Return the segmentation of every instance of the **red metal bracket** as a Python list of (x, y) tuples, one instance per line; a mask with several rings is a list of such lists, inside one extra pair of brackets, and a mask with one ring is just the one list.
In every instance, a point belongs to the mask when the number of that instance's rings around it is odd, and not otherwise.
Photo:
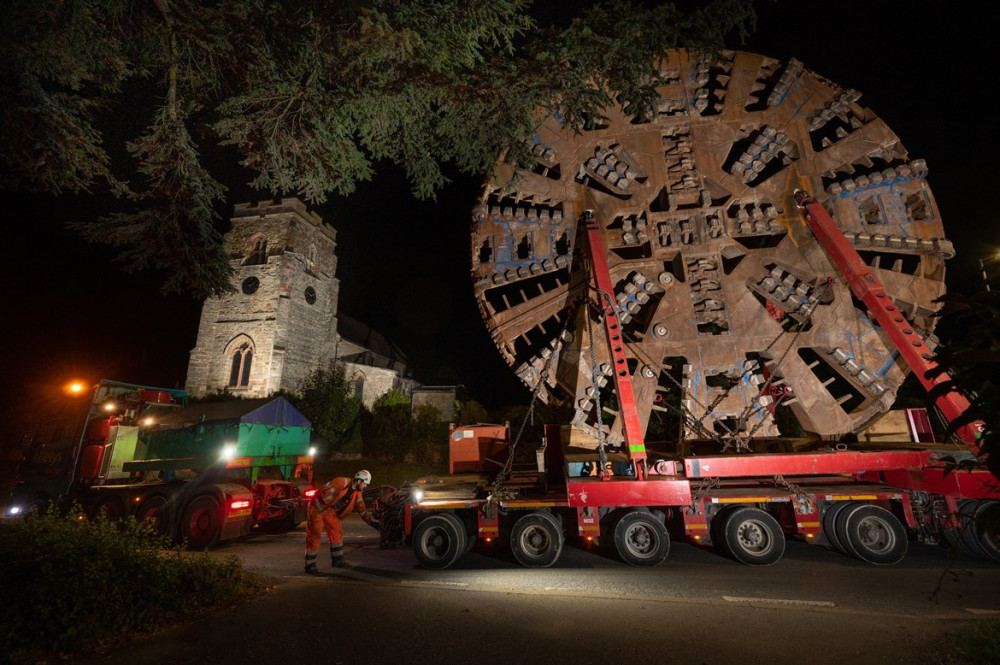
[[(951, 380), (945, 372), (932, 378), (927, 378), (927, 372), (937, 366), (932, 354), (907, 320), (892, 303), (881, 283), (861, 258), (822, 205), (813, 200), (807, 193), (797, 189), (795, 199), (800, 212), (819, 243), (844, 277), (855, 296), (865, 304), (926, 390)], [(953, 421), (969, 408), (969, 402), (962, 394), (951, 391), (938, 398), (935, 403), (949, 421)], [(975, 455), (980, 455), (979, 436), (985, 427), (981, 420), (960, 427), (957, 433)]]
[(623, 430), (629, 456), (635, 469), (636, 479), (641, 480), (645, 477), (646, 451), (626, 359), (609, 267), (600, 228), (592, 211), (588, 210), (583, 213), (580, 221), (585, 226), (589, 246), (592, 271), (595, 281), (612, 359), (613, 373), (623, 425)]

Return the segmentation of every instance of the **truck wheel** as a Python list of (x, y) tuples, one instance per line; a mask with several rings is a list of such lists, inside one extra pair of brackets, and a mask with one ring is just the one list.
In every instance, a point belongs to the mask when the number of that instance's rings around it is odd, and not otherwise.
[(733, 558), (742, 563), (752, 565), (772, 565), (782, 558), (785, 547), (785, 538), (778, 522), (769, 514), (759, 509), (743, 506), (728, 514), (722, 527), (726, 547)]
[(964, 500), (959, 503), (959, 517), (961, 526), (957, 529), (954, 538), (954, 544), (964, 553), (973, 557), (1000, 561), (1000, 502), (985, 500)]
[(449, 567), (465, 552), (466, 536), (462, 522), (454, 515), (447, 512), (426, 517), (417, 524), (413, 534), (413, 547), (415, 556), (424, 567), (431, 569), (444, 569)]
[(466, 539), (465, 546), (460, 557), (470, 552), (474, 548), (478, 541), (475, 518), (459, 519), (463, 522)]
[(510, 541), (511, 549), (516, 560), (523, 566), (542, 568), (551, 566), (559, 559), (564, 542), (564, 536), (558, 520), (549, 513), (542, 511), (535, 511), (518, 518), (511, 531)]
[(709, 528), (709, 534), (713, 548), (717, 550), (721, 555), (732, 558), (733, 554), (729, 551), (725, 537), (724, 528), (729, 514), (743, 506), (737, 505), (729, 505), (722, 508), (711, 517)]
[(842, 512), (837, 519), (837, 536), (848, 554), (869, 563), (881, 565), (890, 565), (898, 563), (905, 557), (908, 547), (908, 537), (905, 529), (899, 520), (889, 511), (879, 506), (868, 504), (856, 504)]
[(619, 556), (625, 563), (635, 566), (657, 566), (665, 560), (669, 552), (670, 542), (666, 527), (653, 513), (642, 511), (631, 511), (622, 516), (614, 526), (614, 541)]
[(959, 524), (958, 528), (953, 530), (952, 544), (962, 553), (974, 558), (984, 558), (985, 555), (975, 535), (975, 515), (978, 502), (974, 500), (960, 500), (958, 504), (958, 518)]
[(986, 557), (995, 561), (1000, 561), (1000, 501), (984, 501), (977, 508), (974, 519), (974, 526), (977, 539)]
[(187, 540), (187, 547), (192, 550), (201, 550), (213, 546), (219, 537), (221, 522), (221, 512), (219, 504), (213, 497), (206, 495), (195, 497), (186, 507), (181, 520), (180, 531), (182, 539)]
[(148, 524), (156, 535), (165, 536), (169, 535), (171, 521), (169, 513), (169, 506), (167, 498), (161, 495), (152, 495), (147, 497), (141, 502), (136, 514), (137, 522)]
[(116, 522), (121, 521), (124, 517), (125, 513), (123, 505), (118, 497), (108, 496), (98, 500), (93, 509), (91, 517), (94, 521), (103, 521)]
[(836, 526), (838, 517), (843, 510), (849, 506), (860, 505), (856, 501), (840, 501), (834, 503), (827, 508), (823, 516), (822, 525), (824, 534), (832, 547), (837, 551), (843, 554), (849, 554), (838, 537)]

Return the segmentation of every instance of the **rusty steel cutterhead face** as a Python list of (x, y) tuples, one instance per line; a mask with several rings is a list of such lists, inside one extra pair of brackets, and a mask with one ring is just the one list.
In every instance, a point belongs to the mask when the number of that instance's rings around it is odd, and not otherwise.
[(779, 437), (773, 413), (778, 404), (789, 406), (805, 432), (829, 439), (861, 430), (888, 410), (908, 370), (814, 239), (795, 207), (792, 192), (801, 188), (825, 205), (846, 237), (875, 272), (896, 305), (931, 344), (936, 299), (944, 293), (944, 263), (953, 253), (926, 179), (927, 164), (908, 155), (897, 136), (859, 100), (861, 96), (810, 71), (794, 58), (786, 63), (753, 53), (728, 51), (711, 63), (679, 50), (662, 63), (658, 98), (650, 116), (638, 118), (617, 107), (576, 132), (550, 115), (529, 142), (537, 163), (526, 173), (501, 164), (473, 212), (471, 252), (475, 295), (492, 337), (506, 361), (529, 388), (539, 387), (541, 399), (574, 406), (576, 427), (596, 437), (599, 424), (612, 447), (622, 440), (603, 330), (594, 310), (580, 304), (595, 298), (577, 223), (584, 210), (593, 210), (602, 231), (640, 419), (644, 429), (656, 410), (675, 409), (681, 412), (685, 439), (719, 440)]

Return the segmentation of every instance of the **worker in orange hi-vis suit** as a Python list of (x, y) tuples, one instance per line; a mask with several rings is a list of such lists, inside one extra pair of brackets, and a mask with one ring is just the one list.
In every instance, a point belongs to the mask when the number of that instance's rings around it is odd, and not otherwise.
[(331, 562), (334, 567), (346, 567), (343, 552), (343, 541), (342, 520), (353, 510), (359, 513), (366, 523), (377, 528), (378, 524), (367, 509), (363, 499), (363, 491), (371, 483), (371, 473), (366, 470), (359, 470), (352, 479), (344, 477), (335, 478), (321, 488), (307, 507), (307, 530), (305, 550), (305, 573), (317, 573), (317, 558), (321, 543), (321, 534), (325, 530), (330, 548)]

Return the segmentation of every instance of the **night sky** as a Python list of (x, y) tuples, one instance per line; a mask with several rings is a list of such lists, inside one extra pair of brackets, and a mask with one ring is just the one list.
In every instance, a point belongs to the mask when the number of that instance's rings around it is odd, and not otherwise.
[[(747, 44), (731, 41), (729, 46), (782, 59), (797, 57), (806, 68), (862, 93), (861, 103), (883, 118), (899, 137), (912, 158), (925, 158), (929, 166), (928, 180), (958, 255), (948, 265), (948, 289), (971, 294), (977, 287), (978, 260), (1000, 251), (1000, 238), (990, 184), (997, 171), (997, 130), (992, 95), (997, 61), (992, 23), (966, 2), (929, 5), (906, 2), (862, 2), (818, 3), (783, 0), (760, 6), (758, 28)], [(9, 192), (4, 205), (6, 223), (4, 273), (6, 308), (3, 401), (14, 401), (27, 389), (79, 377), (91, 380), (106, 378), (166, 387), (183, 386), (189, 353), (196, 339), (201, 304), (185, 296), (160, 296), (157, 274), (125, 275), (112, 261), (113, 250), (87, 244), (63, 228), (63, 221), (92, 221), (106, 212), (103, 202), (85, 198), (52, 199)], [(402, 348), (425, 383), (462, 383), (484, 404), (527, 403), (529, 395), (503, 361), (490, 340), (472, 296), (468, 251), (469, 211), (478, 192), (478, 178), (460, 176), (431, 203), (410, 198), (408, 185), (398, 172), (388, 167), (351, 197), (335, 197), (314, 209), (338, 230), (340, 310), (382, 331)], [(230, 188), (230, 204), (267, 198), (236, 184)]]

